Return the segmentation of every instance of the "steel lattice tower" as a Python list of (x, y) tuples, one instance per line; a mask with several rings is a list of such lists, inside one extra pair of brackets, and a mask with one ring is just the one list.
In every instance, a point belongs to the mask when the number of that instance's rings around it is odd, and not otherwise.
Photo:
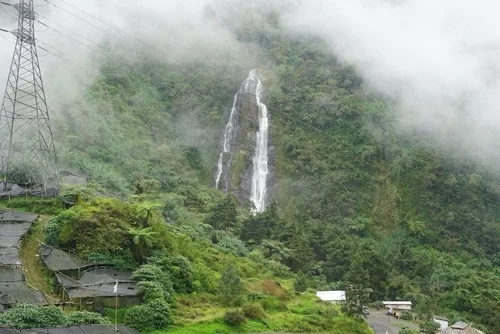
[(46, 186), (48, 182), (57, 182), (56, 153), (55, 149), (42, 77), (37, 50), (34, 25), (36, 19), (33, 0), (20, 0), (20, 4), (12, 5), (19, 13), (17, 30), (11, 32), (17, 37), (15, 48), (0, 114), (0, 152), (2, 171), (4, 175), (4, 189), (8, 187), (8, 183), (29, 183)]

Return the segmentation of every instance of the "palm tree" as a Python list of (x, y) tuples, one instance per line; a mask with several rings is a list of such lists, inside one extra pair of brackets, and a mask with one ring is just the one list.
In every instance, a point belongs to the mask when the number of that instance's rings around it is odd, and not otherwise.
[(410, 233), (420, 237), (424, 237), (427, 234), (426, 225), (425, 223), (417, 220), (409, 220), (407, 223), (408, 231), (409, 229)]
[(159, 233), (154, 231), (152, 227), (148, 227), (146, 228), (131, 228), (127, 230), (127, 234), (132, 237), (133, 249), (133, 253), (136, 260), (140, 262), (144, 259), (146, 254), (147, 254), (148, 250), (152, 248), (156, 241), (156, 237)]
[(143, 202), (138, 206), (136, 210), (137, 214), (140, 219), (144, 219), (144, 220), (148, 226), (151, 220), (153, 217), (156, 221), (160, 216), (159, 210), (161, 206), (155, 203), (154, 203), (146, 201), (144, 202)]

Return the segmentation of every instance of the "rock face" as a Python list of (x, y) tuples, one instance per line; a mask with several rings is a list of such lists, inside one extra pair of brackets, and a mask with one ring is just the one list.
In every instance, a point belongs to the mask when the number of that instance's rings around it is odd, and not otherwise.
[[(263, 211), (271, 196), (270, 189), (270, 181), (273, 177), (274, 161), (269, 137), (270, 121), (269, 112), (262, 102), (263, 94), (262, 84), (257, 75), (257, 70), (252, 70), (235, 96), (232, 109), (221, 139), (221, 150), (215, 180), (216, 187), (224, 192), (233, 194), (242, 203), (251, 202), (255, 212)], [(268, 129), (265, 128), (266, 122)]]

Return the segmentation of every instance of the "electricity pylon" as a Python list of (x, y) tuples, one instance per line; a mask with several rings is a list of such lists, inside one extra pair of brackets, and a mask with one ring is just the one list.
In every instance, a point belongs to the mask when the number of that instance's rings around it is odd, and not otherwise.
[(0, 152), (2, 172), (4, 179), (3, 185), (6, 190), (11, 183), (41, 185), (45, 186), (49, 183), (57, 183), (56, 155), (41, 71), (37, 51), (34, 23), (36, 19), (36, 14), (34, 10), (33, 0), (20, 0), (19, 4), (12, 5), (18, 12), (18, 28), (12, 32), (17, 38), (3, 101), (0, 112)]

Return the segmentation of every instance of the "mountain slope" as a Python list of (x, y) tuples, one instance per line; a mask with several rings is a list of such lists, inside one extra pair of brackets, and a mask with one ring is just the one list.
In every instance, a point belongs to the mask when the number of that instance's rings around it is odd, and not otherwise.
[[(67, 166), (78, 171), (89, 173), (97, 183), (108, 191), (126, 195), (135, 193), (162, 204), (164, 218), (190, 235), (219, 243), (221, 230), (231, 233), (229, 241), (237, 243), (237, 236), (250, 248), (307, 276), (307, 286), (314, 289), (344, 288), (350, 283), (372, 288), (371, 300), (411, 299), (422, 318), (435, 313), (482, 323), (492, 334), (500, 330), (494, 319), (500, 318), (500, 212), (497, 204), (500, 197), (500, 179), (476, 162), (452, 152), (453, 138), (447, 138), (449, 146), (436, 145), (436, 140), (420, 132), (400, 132), (390, 101), (369, 93), (367, 87), (352, 68), (329, 55), (322, 41), (308, 37), (289, 37), (275, 26), (261, 29), (239, 30), (235, 32), (243, 41), (257, 45), (261, 51), (260, 67), (272, 124), (272, 138), (276, 156), (275, 204), (262, 214), (253, 217), (244, 207), (235, 217), (225, 215), (234, 204), (213, 188), (213, 177), (218, 156), (220, 134), (227, 119), (233, 96), (251, 67), (222, 59), (216, 64), (168, 65), (146, 58), (126, 68), (111, 60), (102, 65), (100, 77), (77, 106), (69, 106), (57, 124), (59, 146)], [(77, 114), (86, 115), (91, 122), (81, 122)]]

